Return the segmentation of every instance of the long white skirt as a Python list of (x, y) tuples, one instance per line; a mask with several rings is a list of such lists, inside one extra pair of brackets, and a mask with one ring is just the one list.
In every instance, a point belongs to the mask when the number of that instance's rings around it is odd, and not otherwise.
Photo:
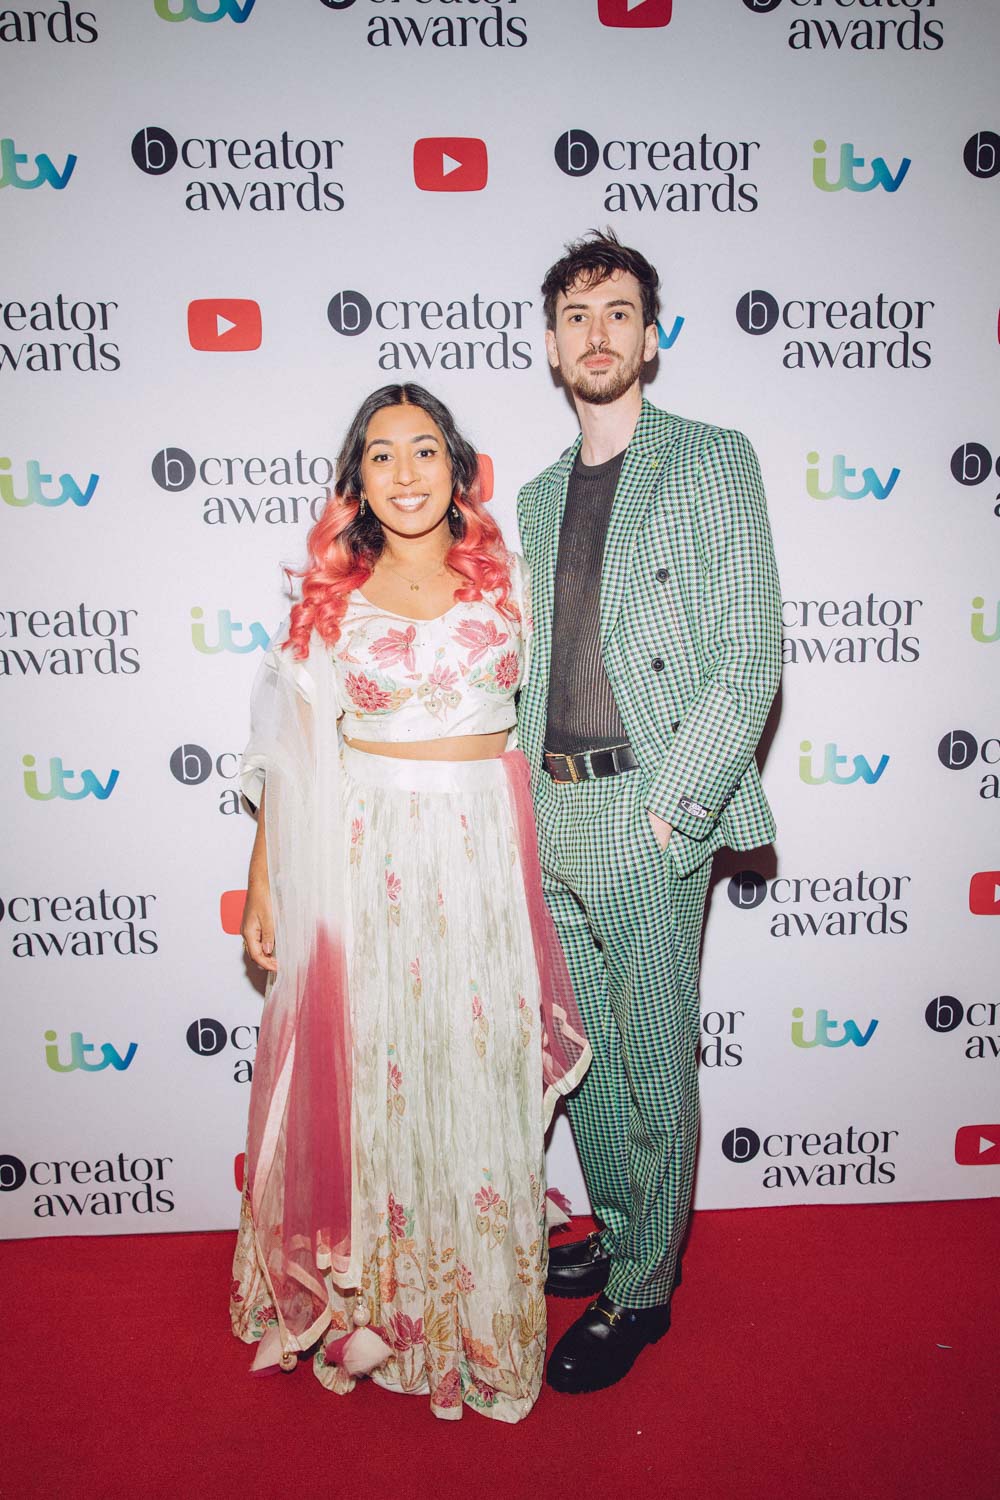
[[(528, 1414), (541, 1386), (546, 1333), (544, 1282), (547, 1268), (539, 987), (513, 814), (504, 768), (499, 760), (468, 762), (410, 761), (344, 750), (349, 905), (348, 946), (354, 1056), (353, 1101), (353, 1236), (362, 1253), (363, 1273), (356, 1297), (331, 1288), (331, 1340), (353, 1328), (359, 1300), (394, 1352), (370, 1377), (387, 1389), (429, 1396), (434, 1415), (457, 1419), (466, 1404), (498, 1420), (513, 1422)], [(252, 1306), (268, 1293), (238, 1271), (249, 1336), (266, 1328), (266, 1310)], [(322, 1346), (313, 1359), (315, 1374), (327, 1388), (344, 1394), (356, 1383), (341, 1367), (326, 1364)]]

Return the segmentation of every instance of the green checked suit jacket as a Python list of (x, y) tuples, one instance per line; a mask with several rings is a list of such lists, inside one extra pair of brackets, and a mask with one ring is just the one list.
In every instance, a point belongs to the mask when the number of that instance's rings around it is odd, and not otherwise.
[[(744, 851), (772, 840), (774, 819), (761, 787), (754, 753), (778, 684), (780, 668), (780, 594), (762, 483), (755, 452), (743, 434), (670, 415), (643, 399), (640, 417), (625, 455), (606, 537), (599, 606), (603, 661), (631, 745), (648, 780), (647, 806), (674, 826), (668, 849), (677, 873), (688, 875), (722, 845)], [(555, 566), (569, 476), (581, 443), (580, 437), (558, 461), (525, 486), (517, 497), (521, 545), (530, 570), (534, 628), (530, 670), (520, 698), (518, 739), (530, 765), (534, 789), (540, 785), (547, 711)]]

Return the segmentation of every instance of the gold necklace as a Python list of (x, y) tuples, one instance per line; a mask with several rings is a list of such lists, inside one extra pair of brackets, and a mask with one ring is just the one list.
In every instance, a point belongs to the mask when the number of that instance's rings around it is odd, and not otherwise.
[(429, 572), (420, 576), (415, 580), (401, 573), (399, 569), (388, 563), (384, 565), (402, 578), (409, 586), (410, 591), (419, 592), (420, 585), (432, 577), (445, 570), (445, 564), (442, 560)]

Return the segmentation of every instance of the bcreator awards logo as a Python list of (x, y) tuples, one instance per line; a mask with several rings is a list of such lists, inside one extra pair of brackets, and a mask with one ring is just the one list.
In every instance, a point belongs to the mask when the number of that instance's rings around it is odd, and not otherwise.
[(722, 213), (751, 212), (757, 209), (759, 190), (756, 182), (746, 180), (761, 143), (754, 140), (713, 140), (705, 132), (694, 138), (671, 142), (612, 138), (601, 142), (586, 129), (574, 128), (564, 131), (555, 142), (554, 159), (561, 172), (572, 178), (588, 177), (600, 165), (615, 178), (603, 186), (601, 204), (604, 211), (620, 213), (632, 211), (700, 212), (706, 210)]
[(209, 525), (280, 525), (313, 524), (321, 515), (334, 479), (334, 464), (326, 455), (308, 456), (299, 448), (292, 456), (208, 456), (198, 459), (182, 447), (168, 446), (155, 453), (150, 466), (154, 481), (162, 490), (175, 495), (189, 490), (197, 481), (203, 492), (197, 496), (202, 521)]
[[(988, 766), (1000, 765), (1000, 737), (993, 736), (979, 741), (969, 730), (955, 729), (942, 736), (938, 744), (937, 753), (940, 764), (949, 770), (962, 771), (975, 767), (978, 760)], [(979, 785), (978, 795), (983, 800), (1000, 800), (1000, 773), (988, 771), (982, 775)]]
[(897, 935), (908, 931), (908, 912), (904, 904), (911, 875), (871, 875), (860, 869), (855, 874), (796, 876), (780, 876), (769, 881), (755, 870), (744, 870), (731, 877), (726, 891), (731, 904), (744, 913), (766, 907), (771, 937), (845, 937)]
[[(753, 1162), (761, 1153), (768, 1159), (761, 1180), (765, 1188), (876, 1186), (895, 1181), (895, 1162), (887, 1157), (900, 1134), (899, 1130), (863, 1129), (850, 1124), (845, 1131), (773, 1133), (762, 1137), (751, 1126), (731, 1129), (720, 1142), (723, 1155), (736, 1166)], [(794, 1161), (795, 1157), (804, 1157), (806, 1162)]]
[(1000, 170), (1000, 135), (991, 130), (982, 130), (970, 137), (966, 142), (963, 153), (964, 165), (970, 174), (981, 179), (988, 179), (997, 175)]
[(0, 900), (0, 923), (11, 923), (10, 950), (14, 958), (104, 957), (114, 954), (129, 957), (155, 954), (158, 950), (158, 933), (152, 925), (140, 926), (155, 920), (152, 908), (157, 900), (156, 894), (115, 892), (102, 887), (96, 892), (50, 895), (9, 895)]
[[(217, 810), (221, 815), (238, 815), (242, 809), (239, 786), (240, 756), (238, 752), (225, 752), (215, 755), (197, 743), (187, 742), (177, 746), (169, 758), (169, 768), (174, 779), (184, 786), (199, 786), (214, 777), (228, 784), (219, 792)], [(218, 790), (214, 784), (212, 790)]]
[(239, 1083), (252, 1083), (254, 1057), (259, 1037), (259, 1024), (241, 1024), (228, 1029), (219, 1021), (210, 1017), (200, 1017), (191, 1022), (186, 1031), (187, 1046), (197, 1055), (204, 1057), (216, 1057), (230, 1046), (238, 1055), (233, 1062), (233, 1081)]
[[(526, 316), (533, 306), (532, 301), (491, 298), (477, 292), (468, 300), (441, 301), (423, 298), (387, 298), (374, 302), (357, 289), (343, 289), (329, 300), (326, 319), (335, 333), (346, 338), (362, 337), (373, 326), (383, 333), (417, 335), (403, 339), (395, 337), (380, 342), (376, 361), (380, 369), (393, 371), (494, 369), (520, 371), (532, 367), (532, 347), (529, 340), (512, 337), (525, 329)], [(446, 335), (474, 331), (485, 337), (460, 340)], [(420, 336), (426, 332), (436, 337), (425, 339)]]
[[(976, 487), (996, 476), (1000, 479), (1000, 454), (995, 461), (989, 448), (984, 444), (970, 440), (956, 448), (951, 457), (950, 470), (953, 478), (965, 487)], [(991, 497), (994, 502), (993, 514), (1000, 518), (1000, 491), (996, 491)]]
[(52, 333), (83, 335), (74, 339), (59, 338), (51, 340), (33, 338), (19, 343), (0, 341), (0, 370), (26, 373), (76, 371), (88, 373), (114, 372), (121, 368), (120, 345), (110, 340), (98, 341), (96, 334), (110, 332), (113, 313), (119, 310), (119, 302), (78, 300), (71, 303), (60, 294), (53, 299), (32, 301), (8, 300), (0, 304), (0, 330), (16, 333)]
[(98, 608), (81, 603), (72, 607), (51, 609), (0, 610), (0, 632), (6, 643), (0, 650), (0, 677), (48, 675), (57, 679), (90, 674), (131, 676), (141, 670), (139, 647), (129, 641), (132, 626), (139, 613), (136, 609)]
[(924, 1018), (929, 1029), (939, 1035), (948, 1035), (960, 1029), (968, 1033), (962, 1037), (964, 1055), (967, 1059), (1000, 1061), (1000, 1001), (973, 1001), (964, 1006), (960, 999), (950, 994), (941, 994), (933, 998), (925, 1007)]
[(756, 337), (766, 336), (779, 326), (794, 332), (882, 332), (888, 337), (862, 339), (850, 336), (836, 340), (793, 338), (784, 343), (781, 362), (786, 369), (833, 369), (856, 370), (880, 368), (889, 370), (922, 369), (931, 365), (932, 347), (929, 338), (915, 338), (915, 334), (926, 330), (935, 303), (929, 299), (910, 301), (879, 292), (874, 300), (849, 300), (845, 298), (796, 298), (781, 302), (767, 290), (755, 289), (742, 295), (734, 313), (742, 331)]
[[(938, 51), (944, 44), (944, 20), (926, 14), (936, 6), (937, 0), (898, 0), (907, 10), (906, 16), (872, 16), (867, 12), (875, 7), (882, 8), (882, 0), (811, 0), (789, 0), (787, 46), (795, 53), (808, 52), (822, 54), (898, 51), (904, 54)], [(777, 12), (783, 0), (742, 0), (743, 7), (762, 17)], [(844, 12), (863, 8), (865, 15), (849, 15)], [(808, 6), (809, 15), (800, 14), (803, 6)], [(894, 0), (885, 0), (890, 7)]]
[[(507, 0), (503, 6), (496, 0), (487, 0), (478, 8), (483, 14), (455, 12), (453, 0), (418, 0), (411, 4), (409, 14), (401, 10), (388, 13), (382, 0), (370, 0), (379, 10), (373, 15), (365, 5), (359, 14), (367, 14), (366, 43), (380, 53), (395, 46), (425, 49), (437, 56), (442, 49), (464, 49), (480, 46), (490, 50), (523, 47), (528, 42), (527, 19), (508, 8), (518, 5), (519, 0)], [(319, 0), (329, 12), (340, 13), (351, 11), (358, 0)], [(633, 6), (642, 0), (629, 0)], [(393, 0), (394, 5), (400, 5), (400, 0)]]
[(131, 141), (131, 155), (135, 166), (147, 176), (160, 177), (170, 173), (179, 161), (195, 175), (184, 184), (184, 208), (195, 213), (212, 211), (266, 213), (298, 209), (305, 212), (338, 211), (344, 208), (343, 184), (328, 175), (338, 170), (344, 140), (293, 136), (287, 130), (272, 138), (195, 136), (179, 140), (162, 127), (148, 126), (136, 132)]
[(61, 0), (49, 10), (37, 9), (21, 11), (6, 8), (0, 15), (0, 43), (33, 43), (50, 41), (60, 45), (78, 43), (85, 46), (97, 41), (99, 33), (93, 11), (81, 10), (74, 13), (68, 0)]
[(166, 1182), (174, 1159), (169, 1156), (131, 1157), (120, 1151), (115, 1157), (89, 1160), (76, 1158), (75, 1145), (60, 1151), (61, 1160), (25, 1162), (13, 1155), (0, 1154), (0, 1192), (16, 1192), (28, 1182), (45, 1190), (35, 1196), (32, 1212), (38, 1218), (95, 1216), (101, 1219), (131, 1213), (141, 1215), (172, 1212), (175, 1206), (172, 1188), (157, 1185)]
[(873, 592), (859, 598), (843, 600), (790, 599), (782, 601), (782, 665), (835, 665), (907, 664), (917, 661), (920, 655), (920, 639), (915, 630), (924, 601), (918, 598), (881, 598)]

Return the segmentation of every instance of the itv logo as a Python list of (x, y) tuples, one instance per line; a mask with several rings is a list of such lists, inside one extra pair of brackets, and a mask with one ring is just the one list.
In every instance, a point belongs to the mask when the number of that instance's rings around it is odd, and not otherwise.
[(856, 155), (853, 143), (842, 144), (839, 149), (837, 178), (832, 181), (828, 173), (827, 142), (818, 138), (814, 143), (814, 157), (812, 167), (813, 184), (825, 193), (846, 190), (853, 192), (869, 192), (881, 187), (890, 193), (895, 193), (901, 185), (911, 164), (911, 160), (905, 156), (894, 174), (882, 156), (871, 158), (870, 175), (863, 179), (857, 173), (866, 166), (865, 158)]
[(19, 169), (29, 162), (29, 154), (18, 152), (13, 138), (1, 138), (0, 143), (0, 188), (9, 187), (28, 190), (49, 186), (58, 191), (65, 189), (71, 177), (77, 161), (76, 155), (69, 153), (62, 169), (57, 168), (47, 153), (39, 153), (34, 159), (35, 177), (23, 176)]
[(870, 497), (880, 501), (887, 499), (898, 481), (901, 471), (894, 466), (884, 481), (872, 467), (866, 467), (861, 470), (861, 484), (852, 484), (858, 473), (858, 469), (847, 465), (846, 455), (834, 454), (831, 461), (829, 486), (824, 489), (820, 473), (820, 454), (816, 451), (807, 453), (806, 488), (810, 498), (822, 501), (837, 498), (855, 500)]
[(154, 0), (154, 11), (159, 18), (169, 22), (180, 22), (190, 19), (200, 22), (214, 22), (228, 18), (236, 24), (246, 23), (257, 0), (215, 0), (214, 6), (201, 0)]
[(85, 769), (79, 773), (80, 789), (71, 789), (71, 783), (78, 773), (65, 767), (60, 756), (49, 759), (49, 790), (42, 790), (39, 784), (35, 756), (26, 754), (21, 760), (24, 767), (23, 781), (25, 793), (34, 801), (61, 799), (66, 800), (82, 800), (91, 795), (100, 801), (108, 800), (116, 785), (119, 777), (118, 769), (112, 769), (103, 784), (93, 770)]
[[(791, 1038), (797, 1048), (808, 1049), (820, 1046), (831, 1048), (839, 1048), (851, 1044), (860, 1047), (867, 1046), (879, 1025), (877, 1019), (872, 1019), (863, 1032), (854, 1020), (848, 1019), (842, 1023), (830, 1017), (827, 1009), (816, 1010), (812, 1038), (808, 1040), (805, 1034), (804, 1009), (796, 1006), (792, 1011)], [(842, 1026), (843, 1035), (835, 1035), (837, 1028)]]
[(980, 643), (990, 644), (1000, 640), (1000, 599), (998, 599), (989, 628), (987, 624), (987, 609), (984, 596), (975, 596), (972, 600), (972, 613), (970, 623), (970, 631), (973, 639)]
[(120, 1072), (124, 1071), (131, 1065), (137, 1050), (137, 1043), (130, 1042), (123, 1056), (110, 1042), (100, 1046), (101, 1062), (88, 1061), (87, 1054), (97, 1051), (97, 1044), (85, 1043), (81, 1032), (70, 1033), (70, 1061), (61, 1061), (57, 1033), (52, 1029), (45, 1033), (45, 1052), (47, 1065), (53, 1072), (66, 1073), (75, 1071), (94, 1072), (102, 1071), (110, 1067)]
[(48, 508), (55, 508), (69, 502), (78, 507), (86, 507), (92, 499), (99, 481), (98, 474), (91, 474), (85, 485), (81, 485), (70, 473), (62, 473), (58, 479), (58, 491), (47, 491), (46, 486), (53, 484), (53, 474), (43, 472), (41, 463), (34, 459), (26, 461), (22, 494), (17, 493), (14, 476), (10, 473), (13, 461), (8, 457), (0, 457), (0, 497), (6, 505), (24, 508), (35, 504)]
[(849, 756), (839, 753), (836, 742), (827, 743), (824, 748), (822, 769), (818, 774), (814, 768), (812, 756), (813, 747), (811, 741), (805, 740), (800, 743), (799, 774), (800, 780), (806, 784), (815, 786), (824, 784), (847, 785), (860, 781), (870, 785), (879, 781), (889, 762), (889, 754), (883, 754), (874, 769), (864, 755), (857, 755), (850, 761), (851, 769), (845, 773), (840, 768), (849, 764)]
[(683, 316), (679, 315), (674, 318), (669, 335), (665, 330), (659, 319), (656, 323), (658, 349), (667, 350), (672, 348), (684, 324), (685, 320)]
[[(216, 640), (214, 644), (209, 643), (204, 622), (204, 610), (194, 606), (191, 610), (191, 638), (195, 649), (203, 654), (216, 654), (225, 651), (241, 654), (247, 654), (257, 649), (266, 650), (271, 637), (261, 622), (252, 622), (247, 626), (234, 619), (228, 609), (219, 609), (216, 616)], [(249, 639), (239, 639), (245, 631), (249, 632)]]

